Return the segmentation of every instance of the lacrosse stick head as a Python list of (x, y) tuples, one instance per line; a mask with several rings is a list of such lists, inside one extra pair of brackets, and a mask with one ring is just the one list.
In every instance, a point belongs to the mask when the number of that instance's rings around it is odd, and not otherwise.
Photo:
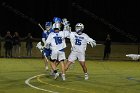
[(62, 19), (62, 24), (65, 26), (69, 26), (70, 25), (68, 20), (65, 18)]
[(41, 50), (42, 48), (43, 50), (43, 45), (42, 47), (41, 42), (38, 42), (36, 46), (37, 48)]

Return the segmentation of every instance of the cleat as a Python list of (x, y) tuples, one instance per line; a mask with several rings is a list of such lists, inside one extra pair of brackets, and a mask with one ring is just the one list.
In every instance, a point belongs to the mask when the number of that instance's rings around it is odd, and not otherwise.
[(89, 80), (87, 79), (89, 78), (87, 74), (85, 76), (85, 80)]
[(59, 73), (55, 73), (54, 79), (57, 79), (59, 75)]
[(61, 76), (63, 81), (67, 80), (65, 78), (65, 74), (62, 74)]
[(47, 65), (45, 68), (47, 71), (49, 69)]

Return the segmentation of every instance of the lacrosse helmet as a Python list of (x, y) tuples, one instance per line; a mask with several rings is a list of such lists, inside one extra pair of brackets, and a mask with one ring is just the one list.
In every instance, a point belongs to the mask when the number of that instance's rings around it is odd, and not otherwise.
[(81, 34), (84, 29), (84, 25), (82, 23), (78, 23), (75, 25), (75, 29), (76, 33)]
[(54, 23), (52, 28), (55, 29), (56, 28), (60, 30), (61, 26), (61, 22), (62, 22), (61, 18), (55, 17), (53, 19)]
[(45, 25), (45, 27), (47, 31), (51, 29), (52, 27), (52, 22), (46, 22)]
[(61, 23), (62, 22), (61, 18), (55, 17), (54, 16), (53, 20), (56, 24), (58, 22)]

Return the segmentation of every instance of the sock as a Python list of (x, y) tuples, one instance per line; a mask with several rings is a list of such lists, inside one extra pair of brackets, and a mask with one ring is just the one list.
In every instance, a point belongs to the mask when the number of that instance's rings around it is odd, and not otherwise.
[(85, 73), (85, 75), (88, 75), (88, 73)]
[(61, 74), (64, 76), (65, 76), (65, 74)]

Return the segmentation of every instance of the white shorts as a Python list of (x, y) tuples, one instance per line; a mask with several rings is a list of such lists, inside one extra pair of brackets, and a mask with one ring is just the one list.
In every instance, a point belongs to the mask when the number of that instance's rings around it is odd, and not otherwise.
[(66, 59), (65, 54), (65, 52), (63, 51), (52, 51), (51, 55), (51, 59), (54, 60), (59, 60), (57, 61), (65, 60)]
[(84, 63), (85, 59), (85, 53), (75, 52), (76, 51), (71, 51), (71, 52), (68, 58), (68, 61), (73, 62), (78, 59), (78, 61), (83, 61)]

